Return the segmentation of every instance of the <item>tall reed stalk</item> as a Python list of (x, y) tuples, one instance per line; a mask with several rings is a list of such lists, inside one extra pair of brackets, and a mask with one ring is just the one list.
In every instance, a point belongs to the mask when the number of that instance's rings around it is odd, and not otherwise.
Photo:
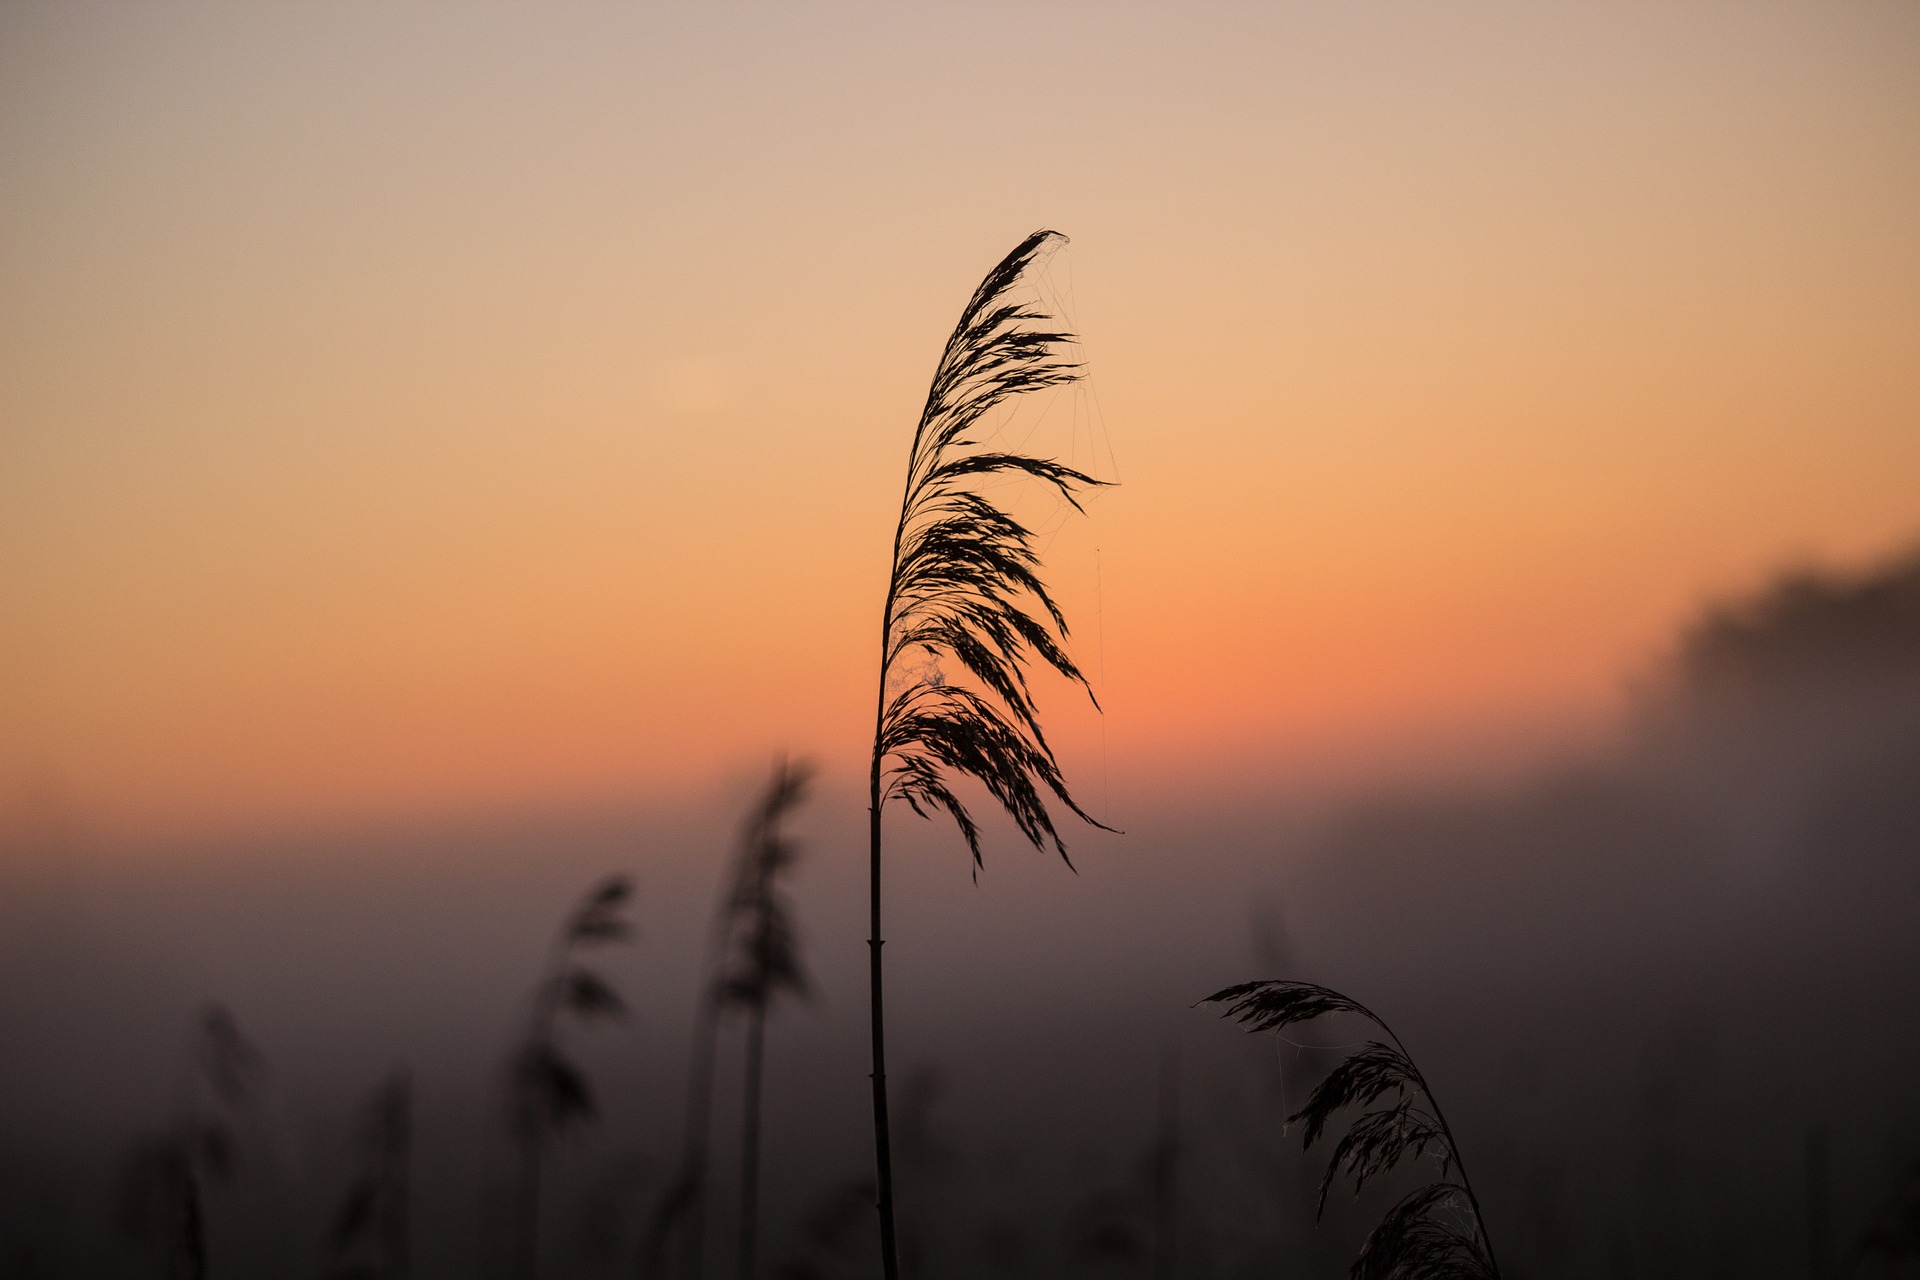
[[(885, 804), (899, 798), (923, 818), (938, 810), (952, 817), (980, 866), (979, 827), (948, 783), (953, 774), (974, 778), (1001, 805), (1031, 844), (1067, 853), (1043, 798), (1042, 787), (1080, 819), (1100, 827), (1072, 798), (1042, 731), (1025, 672), (1033, 655), (1092, 694), (1088, 682), (1065, 652), (1066, 621), (1041, 580), (1031, 532), (980, 491), (983, 482), (1023, 475), (1044, 483), (1079, 511), (1076, 491), (1102, 483), (1050, 459), (982, 448), (972, 434), (987, 415), (1016, 396), (1076, 381), (1079, 367), (1058, 354), (1074, 340), (1045, 309), (1013, 297), (1038, 253), (1064, 237), (1044, 229), (1029, 236), (984, 277), (945, 345), (912, 441), (882, 618), (875, 733), (870, 772), (870, 981), (872, 1084), (878, 1210), (884, 1280), (899, 1280), (885, 1062), (882, 907), (882, 817)], [(1036, 602), (1045, 621), (1027, 611)]]

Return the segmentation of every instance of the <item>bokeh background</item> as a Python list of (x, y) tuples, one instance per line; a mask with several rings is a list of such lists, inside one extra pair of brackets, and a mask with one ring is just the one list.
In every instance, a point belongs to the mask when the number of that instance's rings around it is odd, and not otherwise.
[(585, 1044), (606, 1107), (556, 1171), (551, 1271), (623, 1274), (673, 1145), (701, 931), (742, 813), (780, 751), (820, 765), (796, 884), (819, 998), (776, 1022), (769, 1119), (770, 1264), (832, 1273), (819, 1208), (863, 1168), (862, 793), (879, 600), (906, 445), (940, 342), (980, 274), (1036, 226), (1069, 234), (1039, 283), (1082, 337), (1089, 376), (997, 428), (1115, 483), (1080, 518), (1027, 502), (1104, 712), (1049, 687), (1047, 717), (1082, 800), (1128, 834), (1075, 839), (1076, 875), (994, 827), (978, 885), (952, 833), (899, 818), (889, 910), (899, 1058), (924, 1066), (923, 1274), (1144, 1274), (1154, 1222), (1135, 1165), (1173, 1118), (1187, 1137), (1181, 1274), (1338, 1273), (1365, 1213), (1311, 1228), (1316, 1169), (1279, 1126), (1309, 1080), (1188, 1005), (1220, 984), (1287, 971), (1394, 1009), (1485, 1163), (1497, 1238), (1521, 1275), (1823, 1274), (1920, 1150), (1915, 1103), (1920, 747), (1920, 13), (1907, 3), (846, 6), (7, 4), (0, 14), (0, 1032), (0, 1262), (25, 1274), (142, 1274), (153, 1266), (113, 1225), (125, 1145), (180, 1105), (193, 1009), (222, 999), (275, 1068), (239, 1175), (212, 1210), (218, 1274), (311, 1272), (348, 1167), (353, 1101), (393, 1062), (413, 1064), (421, 1103), (419, 1274), (487, 1275), (501, 1169), (496, 1070), (559, 914), (599, 874), (632, 872), (641, 937), (609, 960), (636, 1017)]

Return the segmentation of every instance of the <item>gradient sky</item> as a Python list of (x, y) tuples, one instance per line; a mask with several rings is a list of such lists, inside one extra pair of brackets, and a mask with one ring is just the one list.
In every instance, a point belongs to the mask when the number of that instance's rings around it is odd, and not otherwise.
[(1083, 335), (1092, 378), (1014, 427), (1120, 484), (1050, 540), (1048, 557), (1108, 716), (1053, 698), (1068, 763), (1093, 789), (1272, 780), (1394, 750), (1429, 751), (1601, 719), (1702, 600), (1747, 589), (1784, 562), (1870, 560), (1920, 538), (1920, 15), (1912, 3), (779, 6), (62, 3), (0, 8), (0, 795), (56, 794), (95, 824), (137, 832), (609, 799), (693, 786), (789, 747), (850, 771), (867, 750), (879, 596), (907, 441), (939, 345), (980, 274), (1037, 225), (1069, 234), (1045, 281)]

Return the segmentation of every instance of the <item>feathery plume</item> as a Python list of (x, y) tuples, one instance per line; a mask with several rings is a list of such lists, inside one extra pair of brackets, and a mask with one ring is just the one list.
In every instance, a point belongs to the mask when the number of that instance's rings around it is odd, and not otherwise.
[(1318, 1084), (1288, 1125), (1304, 1123), (1303, 1149), (1311, 1149), (1342, 1111), (1360, 1112), (1337, 1143), (1319, 1189), (1318, 1210), (1323, 1214), (1330, 1189), (1343, 1174), (1352, 1181), (1355, 1196), (1370, 1182), (1408, 1161), (1430, 1156), (1439, 1163), (1440, 1180), (1415, 1189), (1390, 1208), (1367, 1239), (1349, 1272), (1353, 1280), (1499, 1280), (1500, 1273), (1476, 1198), (1461, 1163), (1454, 1137), (1428, 1084), (1395, 1033), (1375, 1012), (1335, 990), (1301, 982), (1274, 980), (1243, 983), (1223, 989), (1201, 1002), (1225, 1005), (1223, 1014), (1253, 1033), (1274, 1032), (1332, 1014), (1355, 1014), (1377, 1025), (1390, 1043), (1372, 1039), (1354, 1050)]
[(957, 775), (979, 782), (1034, 846), (1068, 854), (1048, 806), (1048, 796), (1090, 825), (1101, 826), (1072, 798), (1041, 726), (1026, 672), (1034, 657), (1091, 694), (1091, 686), (1065, 650), (1067, 622), (1041, 577), (1032, 532), (981, 491), (984, 482), (1023, 476), (1038, 481), (1080, 511), (1079, 492), (1103, 483), (1059, 462), (1018, 452), (983, 448), (976, 435), (986, 416), (1016, 397), (1079, 379), (1079, 366), (1061, 353), (1074, 340), (1044, 308), (1015, 298), (1015, 291), (1042, 250), (1065, 238), (1044, 229), (1029, 236), (990, 271), (973, 294), (942, 352), (912, 442), (882, 618), (880, 673), (870, 777), (870, 988), (877, 1195), (884, 1280), (898, 1280), (898, 1264), (885, 1078), (881, 916), (882, 810), (897, 798), (923, 818), (942, 812), (953, 820), (967, 843), (977, 873), (981, 860), (979, 826), (951, 785)]

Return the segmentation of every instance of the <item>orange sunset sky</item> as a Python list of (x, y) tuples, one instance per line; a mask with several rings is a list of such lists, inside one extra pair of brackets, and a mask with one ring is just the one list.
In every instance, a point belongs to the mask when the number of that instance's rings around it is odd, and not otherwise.
[(1107, 709), (1104, 724), (1055, 688), (1050, 699), (1069, 769), (1113, 790), (1270, 782), (1338, 762), (1600, 725), (1693, 612), (1794, 562), (1865, 564), (1920, 540), (1920, 5), (1888, 3), (1291, 3), (1170, 5), (102, 4), (70, 1), (0, 7), (0, 806), (48, 792), (96, 827), (140, 833), (625, 799), (697, 787), (790, 748), (851, 776), (868, 748), (879, 601), (907, 441), (939, 346), (978, 277), (1033, 228), (1069, 234), (1043, 284), (1083, 336), (1090, 383), (1030, 407), (1005, 429), (1121, 483), (1050, 538), (1047, 560)]

